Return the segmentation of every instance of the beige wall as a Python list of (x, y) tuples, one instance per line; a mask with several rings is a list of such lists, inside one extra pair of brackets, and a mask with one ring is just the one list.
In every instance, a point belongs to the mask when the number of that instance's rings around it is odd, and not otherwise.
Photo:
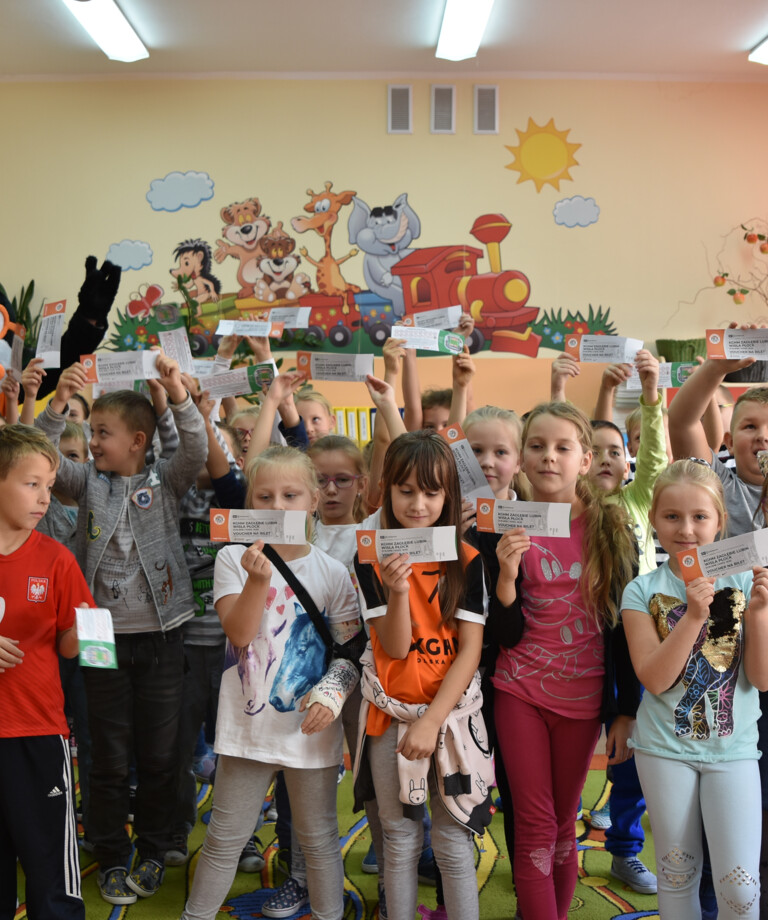
[[(12, 293), (34, 276), (41, 296), (75, 298), (86, 253), (104, 256), (110, 243), (126, 238), (147, 240), (155, 253), (151, 268), (125, 274), (118, 301), (121, 307), (140, 283), (158, 281), (170, 290), (171, 249), (183, 238), (200, 235), (213, 244), (221, 233), (220, 207), (256, 194), (274, 223), (301, 213), (307, 187), (319, 188), (329, 178), (337, 189), (352, 188), (370, 204), (386, 204), (404, 190), (423, 221), (419, 246), (474, 242), (467, 232), (478, 214), (500, 210), (514, 225), (501, 250), (503, 267), (523, 269), (532, 283), (532, 305), (586, 311), (589, 305), (608, 307), (619, 332), (647, 339), (695, 336), (707, 325), (758, 318), (768, 310), (755, 294), (740, 308), (710, 285), (723, 237), (741, 222), (768, 215), (765, 152), (768, 148), (767, 85), (582, 81), (500, 81), (500, 135), (476, 136), (471, 133), (472, 83), (457, 81), (457, 134), (450, 136), (429, 135), (429, 82), (414, 81), (414, 135), (386, 135), (386, 84), (383, 80), (319, 81), (192, 80), (188, 81), (0, 83), (0, 122), (3, 126), (0, 181), (4, 218), (0, 232), (0, 279)], [(570, 180), (537, 193), (533, 182), (517, 183), (518, 173), (504, 168), (513, 158), (504, 145), (516, 145), (531, 116), (541, 126), (552, 117), (571, 142), (580, 143)], [(150, 182), (173, 170), (206, 170), (215, 182), (215, 197), (197, 208), (170, 213), (153, 211), (144, 198)], [(594, 197), (601, 210), (599, 222), (583, 230), (556, 226), (551, 214), (557, 200), (575, 195)], [(230, 259), (216, 269), (226, 291), (235, 290), (235, 262)], [(334, 237), (337, 256), (349, 249), (344, 215)], [(362, 255), (344, 266), (348, 279), (362, 284)], [(321, 250), (318, 237), (299, 239), (317, 257)]]

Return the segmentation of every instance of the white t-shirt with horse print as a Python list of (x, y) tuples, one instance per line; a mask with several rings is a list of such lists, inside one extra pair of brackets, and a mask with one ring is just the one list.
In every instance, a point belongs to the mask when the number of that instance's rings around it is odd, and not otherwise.
[[(251, 759), (286, 767), (317, 768), (340, 764), (343, 755), (342, 726), (340, 718), (318, 734), (306, 735), (299, 729), (307, 713), (299, 711), (300, 700), (325, 674), (326, 646), (292, 590), (274, 567), (260, 631), (247, 648), (237, 648), (227, 641), (225, 663), (220, 692), (214, 750), (218, 753)], [(358, 619), (359, 611), (356, 594), (344, 565), (312, 545), (307, 555), (292, 561), (288, 565), (313, 599), (329, 625)], [(216, 558), (214, 582), (214, 603), (224, 596), (241, 593), (248, 576), (239, 562), (247, 547), (231, 544), (221, 549)]]

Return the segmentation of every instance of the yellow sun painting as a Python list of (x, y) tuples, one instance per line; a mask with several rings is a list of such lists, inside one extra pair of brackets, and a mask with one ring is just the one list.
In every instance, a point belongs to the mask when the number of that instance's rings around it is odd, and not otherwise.
[(535, 184), (538, 193), (545, 184), (549, 184), (559, 191), (560, 180), (572, 180), (569, 170), (572, 166), (579, 165), (572, 154), (582, 145), (571, 143), (566, 139), (571, 129), (557, 131), (552, 117), (544, 127), (537, 125), (530, 117), (527, 130), (523, 132), (516, 128), (519, 140), (518, 146), (506, 146), (516, 159), (505, 168), (520, 172), (518, 184), (531, 179)]

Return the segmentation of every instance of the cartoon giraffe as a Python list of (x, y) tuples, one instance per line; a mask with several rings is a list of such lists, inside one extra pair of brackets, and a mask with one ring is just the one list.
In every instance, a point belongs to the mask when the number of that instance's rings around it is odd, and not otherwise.
[(344, 296), (347, 292), (356, 293), (360, 291), (360, 287), (346, 282), (340, 271), (339, 266), (350, 258), (358, 254), (358, 249), (354, 248), (345, 256), (339, 259), (333, 257), (331, 249), (331, 235), (342, 206), (350, 204), (357, 192), (345, 191), (339, 194), (331, 192), (333, 182), (327, 181), (323, 192), (317, 193), (310, 189), (305, 192), (311, 199), (303, 208), (312, 216), (292, 218), (291, 224), (295, 232), (302, 233), (308, 230), (314, 230), (323, 238), (325, 245), (325, 253), (319, 261), (312, 260), (304, 246), (299, 250), (302, 256), (316, 268), (317, 287), (320, 293), (335, 296)]

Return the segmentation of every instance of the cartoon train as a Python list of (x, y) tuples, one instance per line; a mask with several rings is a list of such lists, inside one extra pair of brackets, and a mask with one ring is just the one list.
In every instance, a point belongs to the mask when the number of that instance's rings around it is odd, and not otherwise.
[[(411, 252), (391, 269), (402, 280), (406, 316), (458, 304), (475, 319), (475, 328), (467, 343), (471, 353), (479, 352), (490, 338), (490, 349), (535, 356), (541, 339), (531, 328), (540, 308), (527, 306), (531, 288), (527, 276), (518, 270), (501, 270), (500, 245), (512, 226), (502, 214), (487, 214), (476, 219), (470, 233), (487, 248), (491, 272), (481, 274), (476, 270), (483, 251), (475, 247), (454, 245), (422, 248)], [(343, 348), (349, 345), (355, 332), (361, 330), (368, 335), (375, 346), (381, 347), (389, 336), (396, 318), (391, 304), (370, 290), (338, 296), (308, 293), (293, 301), (280, 300), (269, 304), (250, 298), (235, 300), (233, 304), (201, 305), (191, 332), (193, 353), (200, 353), (215, 341), (215, 328), (220, 318), (261, 319), (268, 309), (277, 306), (311, 307), (308, 329), (285, 331), (279, 346), (318, 346), (327, 339), (334, 347)]]

